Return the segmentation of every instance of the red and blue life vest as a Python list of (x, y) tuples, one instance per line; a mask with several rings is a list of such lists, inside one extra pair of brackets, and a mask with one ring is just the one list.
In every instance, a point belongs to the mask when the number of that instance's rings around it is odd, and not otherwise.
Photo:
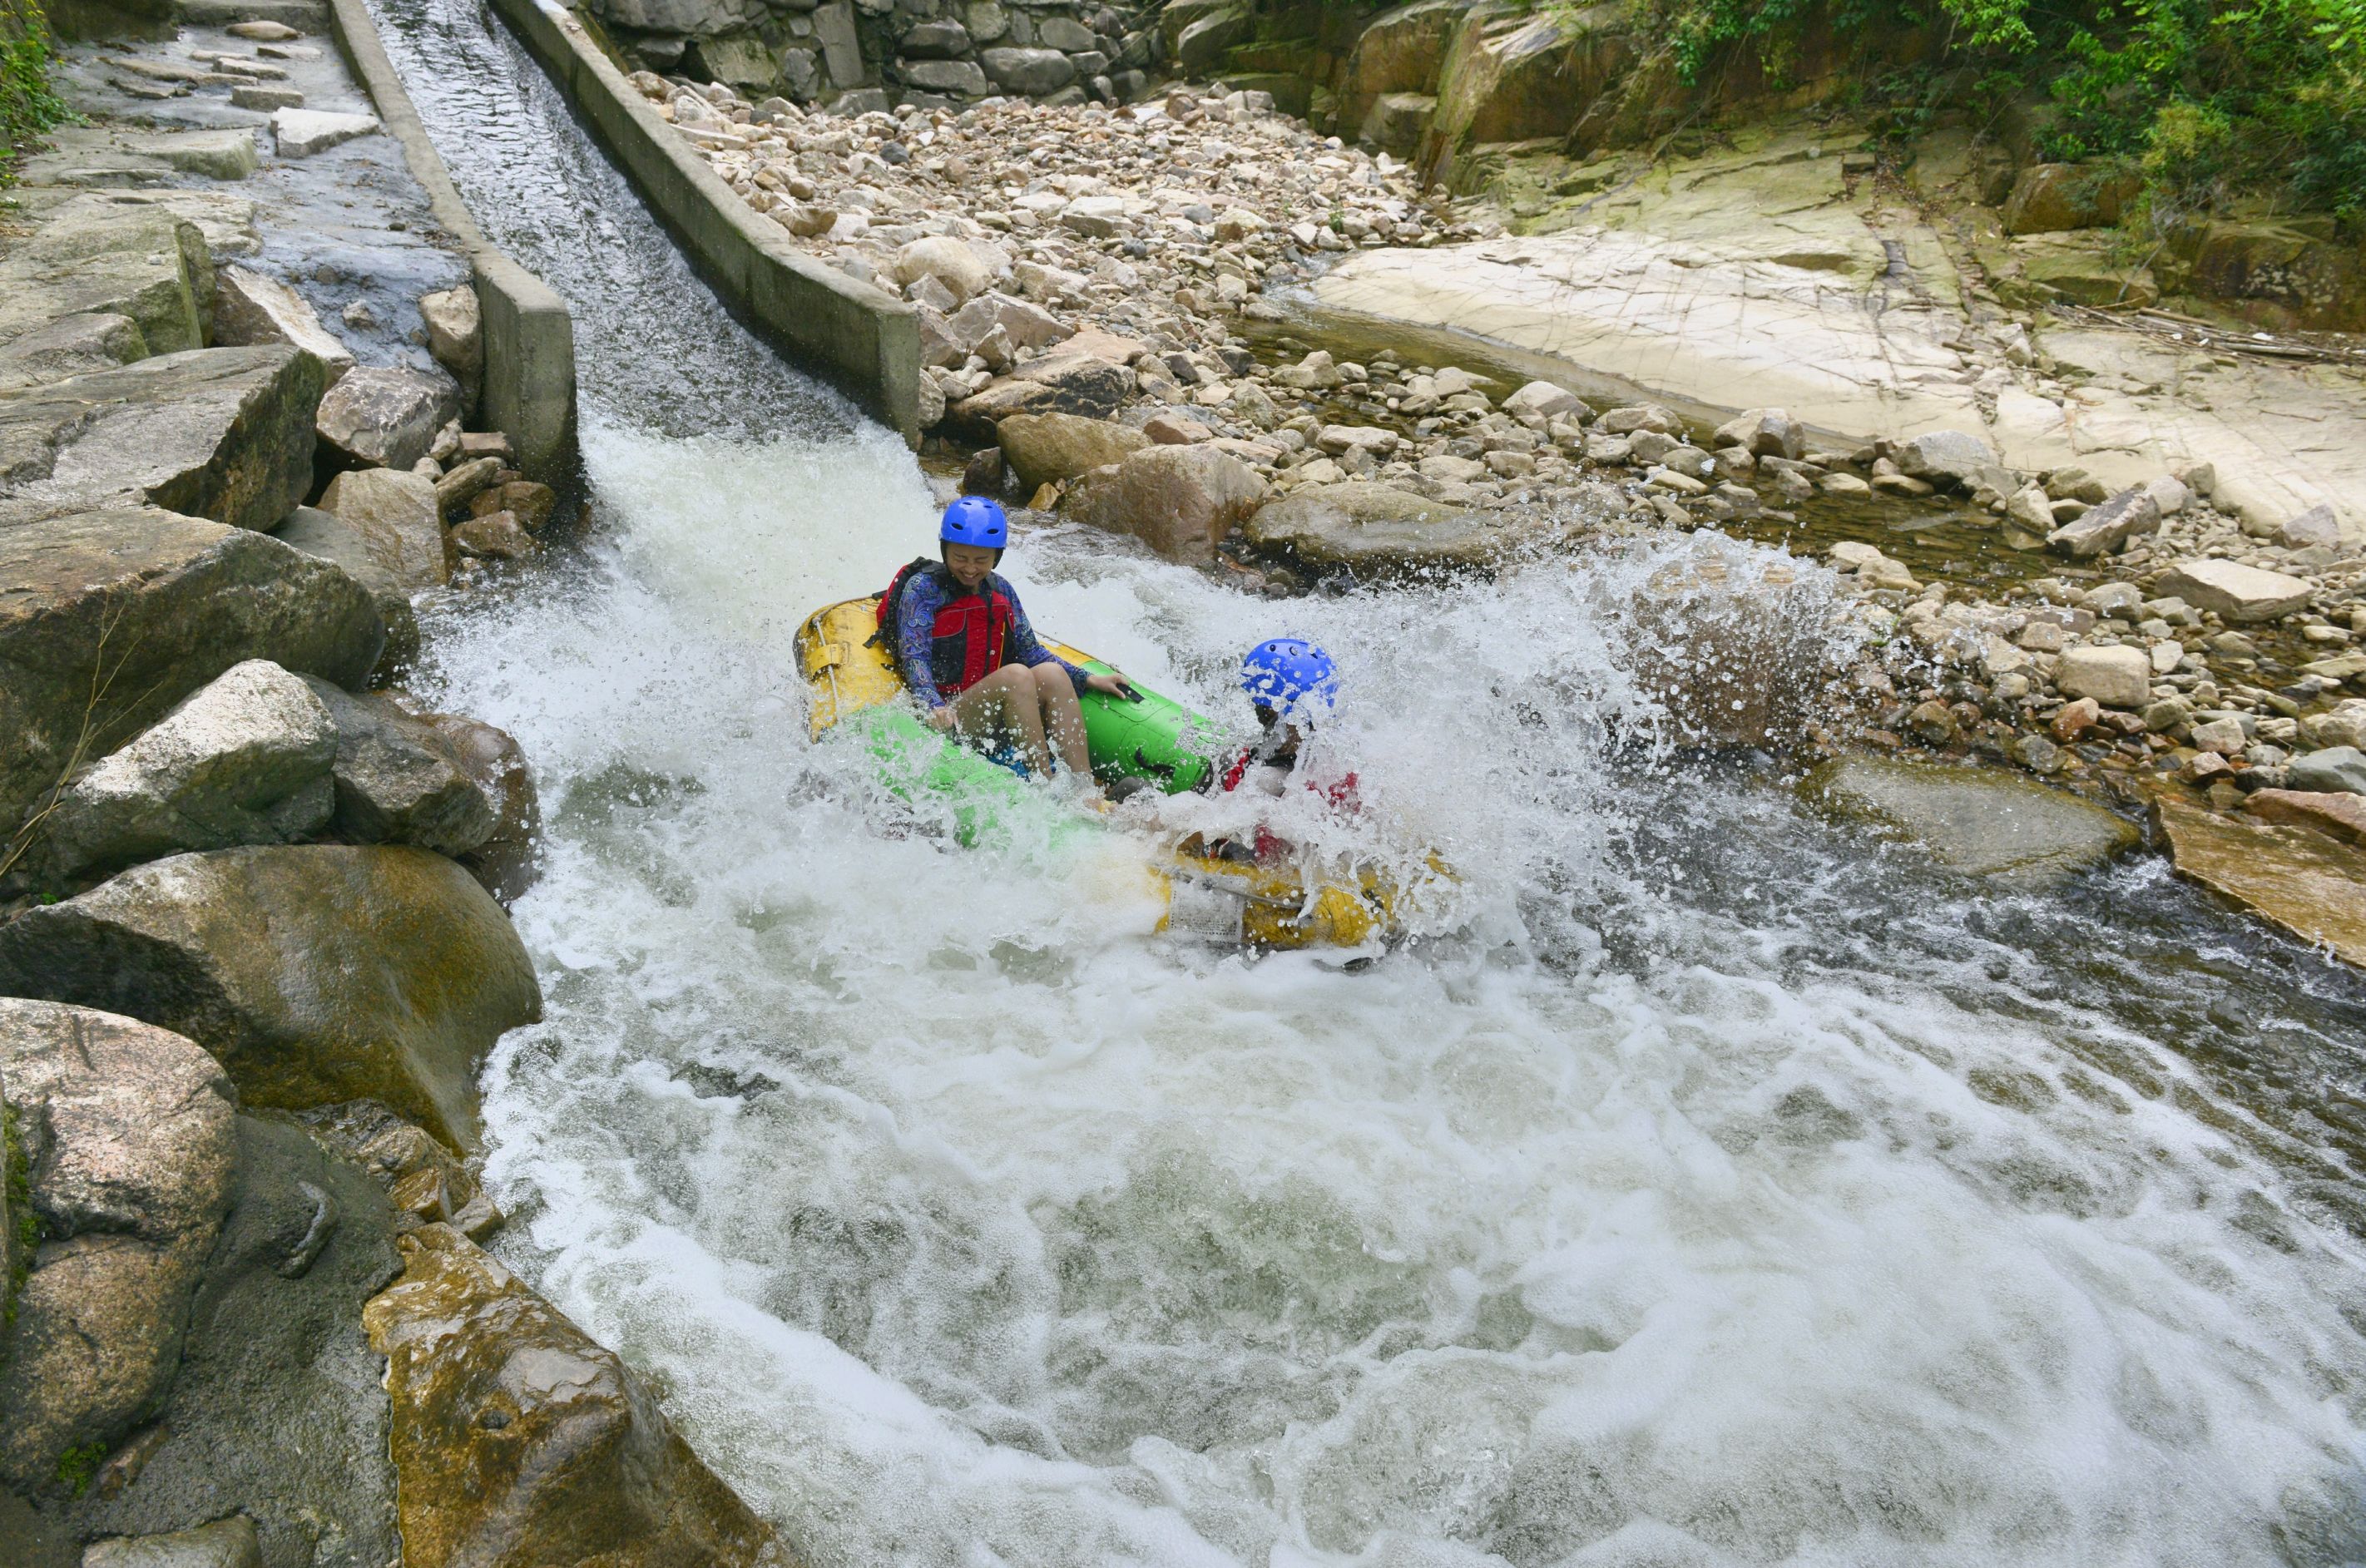
[(999, 587), (999, 579), (990, 574), (976, 592), (963, 588), (941, 564), (920, 557), (898, 570), (879, 603), (877, 637), (894, 653), (896, 644), (896, 618), (903, 590), (915, 572), (929, 572), (948, 598), (933, 619), (930, 657), (930, 677), (940, 694), (950, 701), (1002, 666), (1016, 608), (1010, 595)]

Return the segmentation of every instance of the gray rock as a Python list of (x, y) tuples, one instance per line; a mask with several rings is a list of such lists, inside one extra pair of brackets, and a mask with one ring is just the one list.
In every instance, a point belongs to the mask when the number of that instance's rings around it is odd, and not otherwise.
[(2338, 746), (2310, 751), (2291, 760), (2288, 788), (2299, 791), (2366, 795), (2366, 753), (2351, 746)]
[(1713, 447), (1741, 446), (1756, 457), (1775, 457), (1797, 461), (1805, 454), (1806, 429), (1782, 409), (1752, 409), (1718, 427), (1712, 437)]
[(306, 96), (300, 90), (282, 85), (254, 84), (233, 87), (231, 96), (232, 107), (265, 112), (302, 107)]
[(1030, 302), (990, 290), (973, 299), (945, 321), (942, 333), (964, 358), (998, 327), (1013, 350), (1043, 348), (1069, 338), (1076, 331), (1048, 311)]
[(997, 439), (1006, 463), (1029, 494), (1042, 484), (1069, 479), (1096, 468), (1121, 462), (1130, 454), (1150, 445), (1150, 437), (1139, 430), (1110, 422), (1057, 413), (1013, 416), (997, 425)]
[(335, 566), (363, 586), (368, 592), (385, 626), (386, 637), (379, 660), (368, 676), (367, 684), (386, 684), (416, 658), (420, 649), (419, 624), (409, 589), (380, 563), (362, 534), (330, 513), (310, 507), (297, 507), (272, 535), (299, 551)]
[(2281, 524), (2274, 536), (2276, 543), (2286, 547), (2297, 549), (2321, 547), (2338, 549), (2342, 542), (2338, 519), (2329, 505), (2318, 504)]
[(128, 317), (107, 311), (65, 315), (0, 345), (0, 390), (8, 390), (103, 370), (142, 358), (148, 352), (136, 323)]
[(330, 769), (337, 755), (338, 733), (327, 709), (300, 679), (265, 660), (236, 664), (127, 745), (106, 756), (74, 780), (42, 822), (39, 842), (54, 878), (68, 883), (183, 851), (295, 841), (327, 824), (334, 803)]
[(530, 765), (516, 739), (496, 727), (462, 716), (429, 714), (420, 717), (440, 736), (451, 756), (495, 806), (494, 828), (476, 848), (459, 856), (460, 862), (505, 908), (530, 888), (538, 875), (538, 841), (541, 829), (538, 793)]
[(1111, 419), (1137, 384), (1133, 370), (1087, 354), (1053, 354), (1029, 363), (1017, 373), (996, 381), (978, 393), (949, 408), (949, 415), (991, 438), (992, 427), (1014, 414), (1067, 413), (1098, 420)]
[(2091, 697), (2103, 707), (2139, 711), (2151, 704), (2152, 660), (2145, 649), (2124, 646), (2079, 646), (2064, 649), (2058, 656), (2054, 679), (2056, 687), (2068, 698)]
[(1144, 446), (1115, 464), (1082, 474), (1063, 500), (1062, 514), (1092, 526), (1137, 537), (1164, 558), (1189, 563), (1211, 562), (1217, 542), (1251, 515), (1267, 496), (1268, 486), (1247, 465), (1209, 445)]
[(1546, 536), (1550, 525), (1531, 516), (1467, 511), (1380, 483), (1355, 481), (1326, 485), (1305, 485), (1261, 507), (1244, 527), (1252, 547), (1313, 568), (1345, 567), (1361, 577), (1420, 577), (1432, 570), (1486, 569)]
[(114, 1538), (94, 1543), (84, 1554), (83, 1568), (265, 1568), (259, 1539), (253, 1520), (242, 1515), (235, 1516), (191, 1529), (155, 1535)]
[[(603, 19), (637, 32), (684, 35), (691, 38), (706, 38), (749, 28), (768, 19), (768, 8), (758, 0), (597, 0), (587, 8)], [(678, 60), (682, 40), (679, 37), (672, 40)]]
[(2158, 531), (2162, 516), (2157, 501), (2147, 489), (2135, 487), (2119, 492), (2067, 525), (2047, 534), (2045, 543), (2050, 549), (2075, 558), (2087, 558), (2116, 550), (2131, 537)]
[(865, 73), (851, 0), (829, 0), (812, 12), (815, 35), (822, 49), (824, 62), (831, 85), (841, 89), (854, 88), (862, 81)]
[(2275, 619), (2305, 607), (2314, 591), (2306, 580), (2217, 558), (2201, 558), (2180, 561), (2158, 577), (2154, 592), (2160, 596), (2180, 598), (2195, 610), (2215, 614), (2230, 624), (2248, 624)]
[(158, 208), (102, 205), (96, 197), (81, 199), (50, 217), (38, 231), (0, 258), (0, 344), (11, 344), (68, 315), (120, 316), (136, 327), (137, 345), (115, 356), (117, 363), (204, 346), (205, 318), (214, 289), (214, 272), (204, 236), (198, 227)]
[(965, 60), (916, 60), (904, 67), (904, 80), (918, 87), (924, 87), (933, 93), (953, 93), (966, 98), (982, 98), (994, 90), (975, 63)]
[(270, 120), (276, 153), (284, 159), (300, 159), (315, 155), (353, 140), (376, 133), (381, 128), (375, 116), (313, 110), (290, 107), (274, 111)]
[(356, 466), (410, 469), (427, 453), (439, 429), (460, 414), (458, 388), (449, 378), (406, 367), (363, 367), (344, 378), (319, 400), (316, 426), (320, 439)]
[(422, 317), (427, 330), (431, 355), (461, 383), (465, 399), (471, 402), (481, 378), (483, 361), (481, 303), (473, 286), (463, 284), (455, 288), (428, 294), (420, 300)]
[(907, 31), (898, 44), (898, 54), (908, 60), (954, 60), (965, 55), (971, 47), (970, 34), (961, 22), (948, 19), (919, 23)]
[(1177, 71), (1188, 79), (1204, 79), (1222, 59), (1225, 51), (1247, 39), (1252, 23), (1245, 7), (1227, 6), (1204, 14), (1182, 28), (1176, 39), (1173, 53)]
[(351, 694), (316, 678), (309, 683), (332, 721), (334, 729), (334, 811), (330, 830), (348, 842), (411, 844), (457, 858), (478, 848), (492, 834), (499, 817), (497, 805), (434, 727), (382, 696)]
[(271, 1564), (384, 1564), (399, 1556), (382, 1366), (360, 1330), (362, 1305), (399, 1271), (394, 1215), (379, 1184), (357, 1167), (326, 1154), (304, 1128), (242, 1114), (235, 1119), (236, 1157), (230, 1211), (191, 1300), (180, 1370), (152, 1430), (165, 1437), (124, 1484), (97, 1487), (63, 1510), (81, 1534), (141, 1537), (219, 1515), (233, 1498)]
[(188, 1040), (131, 1020), (39, 1000), (0, 998), (0, 1060), (28, 1148), (31, 1207), (43, 1234), (17, 1301), (17, 1322), (0, 1333), (1, 1479), (25, 1493), (59, 1489), (61, 1455), (108, 1451), (160, 1402), (178, 1366), (188, 1302), (229, 1204), (234, 1154), (233, 1092), (219, 1064)]
[(1802, 784), (1803, 793), (1824, 811), (1844, 819), (1875, 822), (1916, 842), (1942, 865), (2017, 888), (2046, 887), (2135, 848), (2140, 837), (2134, 826), (2102, 808), (2036, 783), (1999, 773), (1883, 759), (1849, 758), (1818, 768)]
[(1035, 22), (1036, 42), (1042, 47), (1072, 54), (1094, 49), (1096, 40), (1092, 29), (1072, 17), (1054, 15), (1038, 18)]
[(0, 929), (0, 991), (73, 1002), (178, 1029), (214, 1054), (250, 1106), (299, 1110), (355, 1099), (375, 1099), (448, 1141), (473, 1146), (479, 1127), (475, 1072), (502, 1032), (540, 1018), (541, 1001), (531, 963), (498, 904), (457, 864), (432, 852), (403, 847), (311, 845), (245, 848), (182, 855), (138, 867), (68, 901), (28, 910)]
[(215, 289), (214, 334), (217, 345), (231, 346), (285, 344), (311, 353), (322, 362), (332, 385), (355, 367), (355, 355), (322, 325), (310, 305), (284, 282), (234, 265), (220, 270)]
[(378, 660), (386, 632), (367, 589), (346, 573), (265, 535), (155, 512), (116, 512), (56, 519), (37, 527), (0, 530), (0, 821), (12, 833), (32, 807), (71, 773), (120, 745), (235, 663), (257, 658), (346, 685), (360, 685)]
[(303, 500), (312, 479), (312, 412), (321, 400), (327, 374), (316, 356), (282, 344), (172, 354), (0, 396), (0, 531), (15, 524), (113, 507), (150, 505), (254, 529), (269, 529)]
[[(1966, 490), (2000, 472), (2002, 468), (1993, 449), (1981, 438), (1957, 431), (1935, 431), (1913, 436), (1899, 446), (1895, 459), (1903, 473), (1936, 485)], [(1995, 487), (2007, 493), (2015, 487), (2008, 483)]]
[(1075, 66), (1066, 55), (1054, 49), (1001, 47), (985, 50), (980, 57), (986, 75), (1006, 91), (1032, 96), (1053, 93), (1065, 86), (1075, 79)]
[(134, 130), (118, 125), (59, 128), (45, 136), (57, 151), (25, 159), (21, 177), (26, 185), (141, 185), (169, 182), (176, 175), (194, 175), (215, 180), (241, 180), (260, 166), (254, 135), (243, 130)]
[(442, 585), (450, 577), (437, 484), (422, 474), (391, 468), (360, 468), (339, 474), (323, 494), (321, 507), (355, 530), (373, 560), (406, 591)]

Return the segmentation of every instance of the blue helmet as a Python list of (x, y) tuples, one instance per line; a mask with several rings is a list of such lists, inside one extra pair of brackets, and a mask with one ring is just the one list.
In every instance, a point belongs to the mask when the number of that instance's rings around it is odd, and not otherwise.
[(1243, 661), (1241, 682), (1243, 689), (1259, 707), (1269, 708), (1290, 720), (1311, 716), (1313, 710), (1329, 711), (1336, 700), (1337, 674), (1335, 662), (1323, 649), (1299, 638), (1277, 638), (1265, 641), (1250, 651)]
[(1009, 525), (999, 503), (988, 498), (964, 495), (954, 500), (944, 511), (940, 535), (941, 542), (1000, 549), (1008, 547)]

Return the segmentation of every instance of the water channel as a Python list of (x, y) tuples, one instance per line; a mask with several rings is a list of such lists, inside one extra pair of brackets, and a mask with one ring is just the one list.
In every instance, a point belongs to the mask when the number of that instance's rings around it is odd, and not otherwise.
[(1311, 954), (1250, 959), (1158, 936), (1122, 881), (1019, 847), (963, 852), (879, 791), (858, 759), (808, 739), (788, 640), (810, 607), (874, 587), (930, 538), (931, 492), (901, 444), (777, 359), (721, 310), (514, 45), (466, 0), (377, 0), (389, 47), (483, 227), (575, 307), (592, 527), (566, 558), (434, 608), (424, 694), (514, 730), (537, 763), (549, 829), (544, 879), (514, 911), (546, 983), (548, 1021), (506, 1038), (486, 1077), (504, 1256), (650, 1376), (699, 1450), (817, 1565), (1114, 1564), (2329, 1563), (2366, 1556), (2366, 1213), (2356, 1198), (2366, 1114), (2356, 1097), (2366, 989), (2316, 957), (2221, 914), (2144, 861), (2041, 897), (1984, 891), (1804, 811), (1779, 770), (1626, 743), (1652, 702), (1626, 678), (1636, 587), (1696, 539), (1526, 569), (1497, 583), (1269, 603), (1070, 529), (1031, 533), (1007, 565), (1040, 625), (1221, 716), (1239, 650), (1276, 632), (1328, 641), (1353, 676), (1335, 746), (1371, 800), (1462, 870), (1462, 894), (1431, 935), (1354, 973)]

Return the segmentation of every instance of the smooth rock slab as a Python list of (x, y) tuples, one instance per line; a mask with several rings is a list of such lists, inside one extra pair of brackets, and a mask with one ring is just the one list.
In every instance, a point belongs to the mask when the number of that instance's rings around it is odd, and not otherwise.
[(265, 660), (236, 664), (127, 745), (105, 757), (75, 780), (43, 822), (39, 842), (55, 878), (69, 882), (176, 852), (298, 840), (327, 824), (335, 803), (331, 770), (338, 750), (338, 732), (328, 709), (300, 678)]
[(186, 1530), (139, 1537), (120, 1537), (94, 1543), (84, 1554), (82, 1568), (264, 1568), (264, 1559), (254, 1521), (241, 1515)]
[(788, 1568), (788, 1558), (763, 1522), (696, 1457), (631, 1370), (455, 1229), (430, 1224), (405, 1240), (405, 1276), (365, 1308), (365, 1327), (386, 1360), (405, 1562), (414, 1568), (536, 1568), (540, 1564), (599, 1562), (604, 1568)]
[(2349, 844), (2366, 844), (2366, 795), (2351, 793), (2323, 793), (2287, 789), (2259, 789), (2245, 797), (2244, 809), (2262, 821), (2289, 826), (2314, 828)]
[(2017, 889), (2041, 889), (2134, 849), (2140, 840), (2135, 828), (2109, 811), (2044, 785), (2000, 773), (1872, 758), (1845, 758), (1817, 769), (1800, 786), (1805, 798), (1842, 820), (1872, 821), (1912, 840), (1942, 865)]
[(1244, 526), (1249, 544), (1261, 550), (1281, 553), (1313, 567), (1343, 566), (1361, 575), (1416, 575), (1430, 570), (1470, 570), (1491, 566), (1544, 535), (1535, 524), (1468, 511), (1381, 484), (1358, 481), (1301, 487), (1261, 507)]
[(311, 156), (379, 130), (379, 123), (373, 116), (285, 107), (273, 113), (270, 123), (278, 156), (292, 159)]
[(232, 665), (255, 658), (349, 686), (361, 685), (378, 660), (387, 634), (368, 590), (346, 573), (262, 534), (158, 512), (129, 511), (85, 514), (0, 532), (0, 831), (13, 834), (29, 808), (73, 771), (121, 745)]
[(253, 529), (269, 529), (303, 500), (311, 483), (314, 412), (328, 379), (322, 363), (309, 353), (283, 344), (175, 353), (0, 396), (0, 527), (108, 507), (148, 505)]
[(2353, 849), (2310, 829), (2263, 824), (2222, 815), (2173, 797), (2162, 796), (2153, 803), (2153, 821), (2170, 850), (2173, 867), (2181, 874), (2306, 942), (2321, 944), (2351, 964), (2366, 965), (2366, 864)]
[(1095, 469), (1080, 477), (1064, 499), (1061, 514), (1105, 530), (1132, 535), (1166, 558), (1190, 563), (1212, 561), (1216, 542), (1252, 514), (1267, 494), (1268, 486), (1245, 462), (1208, 446), (1148, 446), (1132, 454), (1121, 463)]
[(205, 312), (216, 281), (206, 242), (198, 227), (156, 208), (116, 209), (78, 203), (50, 216), (38, 231), (0, 260), (0, 343), (13, 343), (69, 315), (96, 314), (129, 319), (135, 330), (130, 342), (120, 344), (111, 356), (115, 364), (204, 347)]
[(355, 465), (409, 470), (426, 456), (438, 432), (459, 413), (458, 388), (449, 378), (404, 367), (364, 367), (344, 377), (319, 400), (316, 423), (319, 438)]
[(234, 1092), (218, 1063), (186, 1038), (124, 1017), (39, 1000), (0, 998), (0, 1066), (28, 1145), (31, 1204), (44, 1233), (18, 1300), (16, 1324), (0, 1336), (0, 1478), (26, 1493), (56, 1487), (59, 1460), (70, 1450), (111, 1449), (163, 1394), (178, 1365), (189, 1298), (229, 1204), (234, 1154)]
[(2155, 596), (2181, 598), (2197, 610), (2214, 613), (2231, 624), (2248, 624), (2274, 619), (2305, 607), (2314, 590), (2305, 580), (2217, 558), (2194, 558), (2177, 563), (2157, 578)]
[(313, 845), (240, 849), (183, 855), (141, 866), (71, 900), (29, 910), (0, 930), (0, 990), (106, 1008), (184, 1032), (220, 1058), (249, 1104), (294, 1110), (360, 1098), (375, 1098), (440, 1136), (466, 1146), (479, 1135), (475, 1071), (502, 1032), (539, 1019), (542, 1002), (530, 961), (502, 911), (466, 871), (443, 856), (413, 848)]

